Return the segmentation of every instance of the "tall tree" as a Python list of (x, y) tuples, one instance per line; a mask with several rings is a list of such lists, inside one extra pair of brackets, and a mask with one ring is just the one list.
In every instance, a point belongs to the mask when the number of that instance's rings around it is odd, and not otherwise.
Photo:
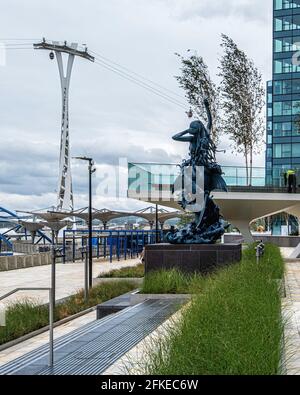
[(244, 51), (240, 50), (232, 39), (226, 35), (222, 34), (222, 46), (224, 53), (221, 59), (220, 64), (221, 89), (223, 116), (222, 128), (224, 133), (228, 134), (232, 142), (233, 151), (237, 153), (242, 153), (245, 159), (247, 179), (247, 184), (251, 186), (253, 175), (253, 156), (261, 151), (263, 146), (262, 142), (265, 130), (263, 117), (262, 114), (265, 103), (265, 90), (262, 83), (262, 77), (252, 60), (248, 58)]
[(181, 75), (175, 77), (179, 83), (180, 87), (184, 89), (186, 97), (194, 112), (198, 117), (207, 121), (207, 116), (203, 102), (206, 97), (209, 102), (213, 119), (212, 138), (217, 144), (219, 135), (218, 118), (219, 100), (218, 89), (211, 79), (208, 68), (202, 57), (197, 55), (196, 53), (187, 58), (177, 53), (175, 54), (181, 59)]

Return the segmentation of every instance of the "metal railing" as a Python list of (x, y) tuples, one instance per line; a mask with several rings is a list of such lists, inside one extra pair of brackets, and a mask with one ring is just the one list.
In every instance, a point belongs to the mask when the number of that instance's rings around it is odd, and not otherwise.
[(0, 296), (0, 301), (2, 301), (7, 298), (21, 291), (48, 291), (49, 293), (49, 366), (53, 368), (54, 360), (54, 307), (53, 288), (18, 288), (11, 291), (2, 296)]
[[(139, 187), (143, 191), (148, 191), (156, 189), (166, 189), (169, 185), (173, 185), (175, 181), (180, 174), (180, 169), (178, 165), (174, 164), (137, 163), (128, 163), (129, 187), (129, 191), (133, 188)], [(223, 176), (228, 186), (247, 186), (250, 180), (247, 176), (247, 171), (245, 167), (235, 166), (222, 166)], [(265, 186), (266, 180), (266, 173), (264, 167), (254, 167), (252, 170), (252, 175), (251, 184), (255, 187), (261, 187)], [(248, 170), (248, 175), (250, 174), (250, 170)]]

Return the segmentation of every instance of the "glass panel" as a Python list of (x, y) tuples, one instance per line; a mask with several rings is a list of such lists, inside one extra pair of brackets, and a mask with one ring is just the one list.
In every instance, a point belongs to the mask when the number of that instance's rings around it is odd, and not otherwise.
[(282, 144), (282, 157), (284, 158), (291, 157), (292, 153), (291, 144)]
[(274, 123), (274, 137), (286, 137), (291, 136), (292, 127), (291, 122), (284, 122), (282, 123)]
[(281, 158), (282, 156), (282, 148), (281, 144), (276, 144), (273, 146), (273, 150), (274, 158)]
[(268, 135), (267, 143), (270, 144), (272, 144), (272, 135)]
[(295, 115), (300, 114), (300, 101), (293, 101), (293, 107), (292, 114)]
[(293, 136), (299, 136), (300, 134), (300, 118), (297, 122), (297, 120), (293, 122), (292, 128)]
[(292, 146), (292, 156), (295, 157), (300, 157), (300, 143), (293, 143)]
[(275, 73), (277, 74), (282, 73), (282, 62), (279, 60), (275, 60)]
[(287, 101), (289, 102), (283, 102), (282, 105), (282, 115), (291, 115), (292, 111), (292, 106), (291, 102)]
[(267, 123), (267, 129), (268, 131), (272, 131), (272, 123), (273, 122), (269, 121)]
[(297, 94), (299, 94), (300, 92), (300, 80), (298, 79), (294, 79), (296, 80), (292, 80), (292, 93)]
[(282, 102), (275, 102), (274, 105), (274, 116), (281, 116), (282, 114)]
[(290, 144), (274, 144), (274, 148), (273, 146), (274, 152), (274, 158), (286, 158), (291, 157), (292, 151), (292, 145)]
[(273, 100), (273, 96), (270, 92), (268, 95), (268, 102), (269, 104), (272, 103)]

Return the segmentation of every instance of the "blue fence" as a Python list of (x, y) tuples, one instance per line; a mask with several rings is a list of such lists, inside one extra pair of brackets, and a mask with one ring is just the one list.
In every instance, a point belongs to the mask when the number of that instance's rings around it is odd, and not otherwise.
[[(102, 258), (107, 259), (111, 262), (115, 259), (117, 260), (138, 257), (146, 245), (164, 241), (163, 240), (163, 232), (154, 230), (147, 231), (143, 230), (122, 230), (118, 231), (112, 230), (93, 230), (93, 236), (92, 240), (93, 250), (93, 257), (98, 259)], [(88, 230), (64, 230), (63, 235), (63, 250), (64, 262), (69, 261), (83, 260), (87, 242)]]

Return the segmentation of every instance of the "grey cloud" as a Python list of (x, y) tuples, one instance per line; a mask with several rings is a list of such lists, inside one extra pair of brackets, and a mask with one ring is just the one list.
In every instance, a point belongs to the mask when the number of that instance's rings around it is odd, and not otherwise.
[(272, 0), (230, 0), (232, 1), (224, 0), (213, 1), (209, 0), (178, 0), (174, 9), (174, 0), (161, 0), (164, 2), (172, 9), (172, 13), (180, 20), (192, 20), (196, 18), (207, 19), (224, 18), (231, 17), (242, 18), (246, 21), (257, 22), (266, 22), (268, 19), (268, 12), (270, 11), (272, 4)]
[[(6, 37), (33, 38), (45, 37), (51, 39), (74, 41), (88, 44), (89, 48), (110, 58), (183, 96), (173, 76), (178, 74), (179, 64), (174, 52), (183, 52), (188, 48), (195, 48), (206, 58), (213, 75), (217, 67), (216, 55), (219, 47), (220, 33), (224, 31), (236, 38), (246, 51), (258, 62), (266, 75), (270, 71), (271, 53), (267, 54), (268, 33), (272, 24), (256, 25), (255, 29), (244, 21), (258, 21), (271, 16), (271, 0), (226, 0), (209, 1), (171, 0), (87, 0), (42, 2), (38, 0), (3, 0), (1, 6), (1, 35)], [(60, 129), (61, 98), (57, 65), (50, 61), (47, 52), (29, 50), (29, 51), (8, 51), (6, 67), (0, 67), (0, 204), (9, 204), (10, 208), (23, 206), (45, 207), (51, 200), (55, 204), (55, 191), (57, 187)], [(186, 128), (185, 105), (178, 107), (146, 91), (98, 65), (77, 59), (73, 71), (70, 94), (70, 132), (72, 155), (91, 154), (99, 165), (117, 166), (119, 157), (125, 157), (134, 162), (179, 162), (187, 152), (187, 146), (171, 142), (171, 134)], [(87, 174), (85, 165), (76, 166), (72, 161), (74, 190), (78, 204), (86, 200)], [(227, 23), (230, 16), (234, 16), (234, 23)], [(221, 158), (226, 162), (228, 155)]]

